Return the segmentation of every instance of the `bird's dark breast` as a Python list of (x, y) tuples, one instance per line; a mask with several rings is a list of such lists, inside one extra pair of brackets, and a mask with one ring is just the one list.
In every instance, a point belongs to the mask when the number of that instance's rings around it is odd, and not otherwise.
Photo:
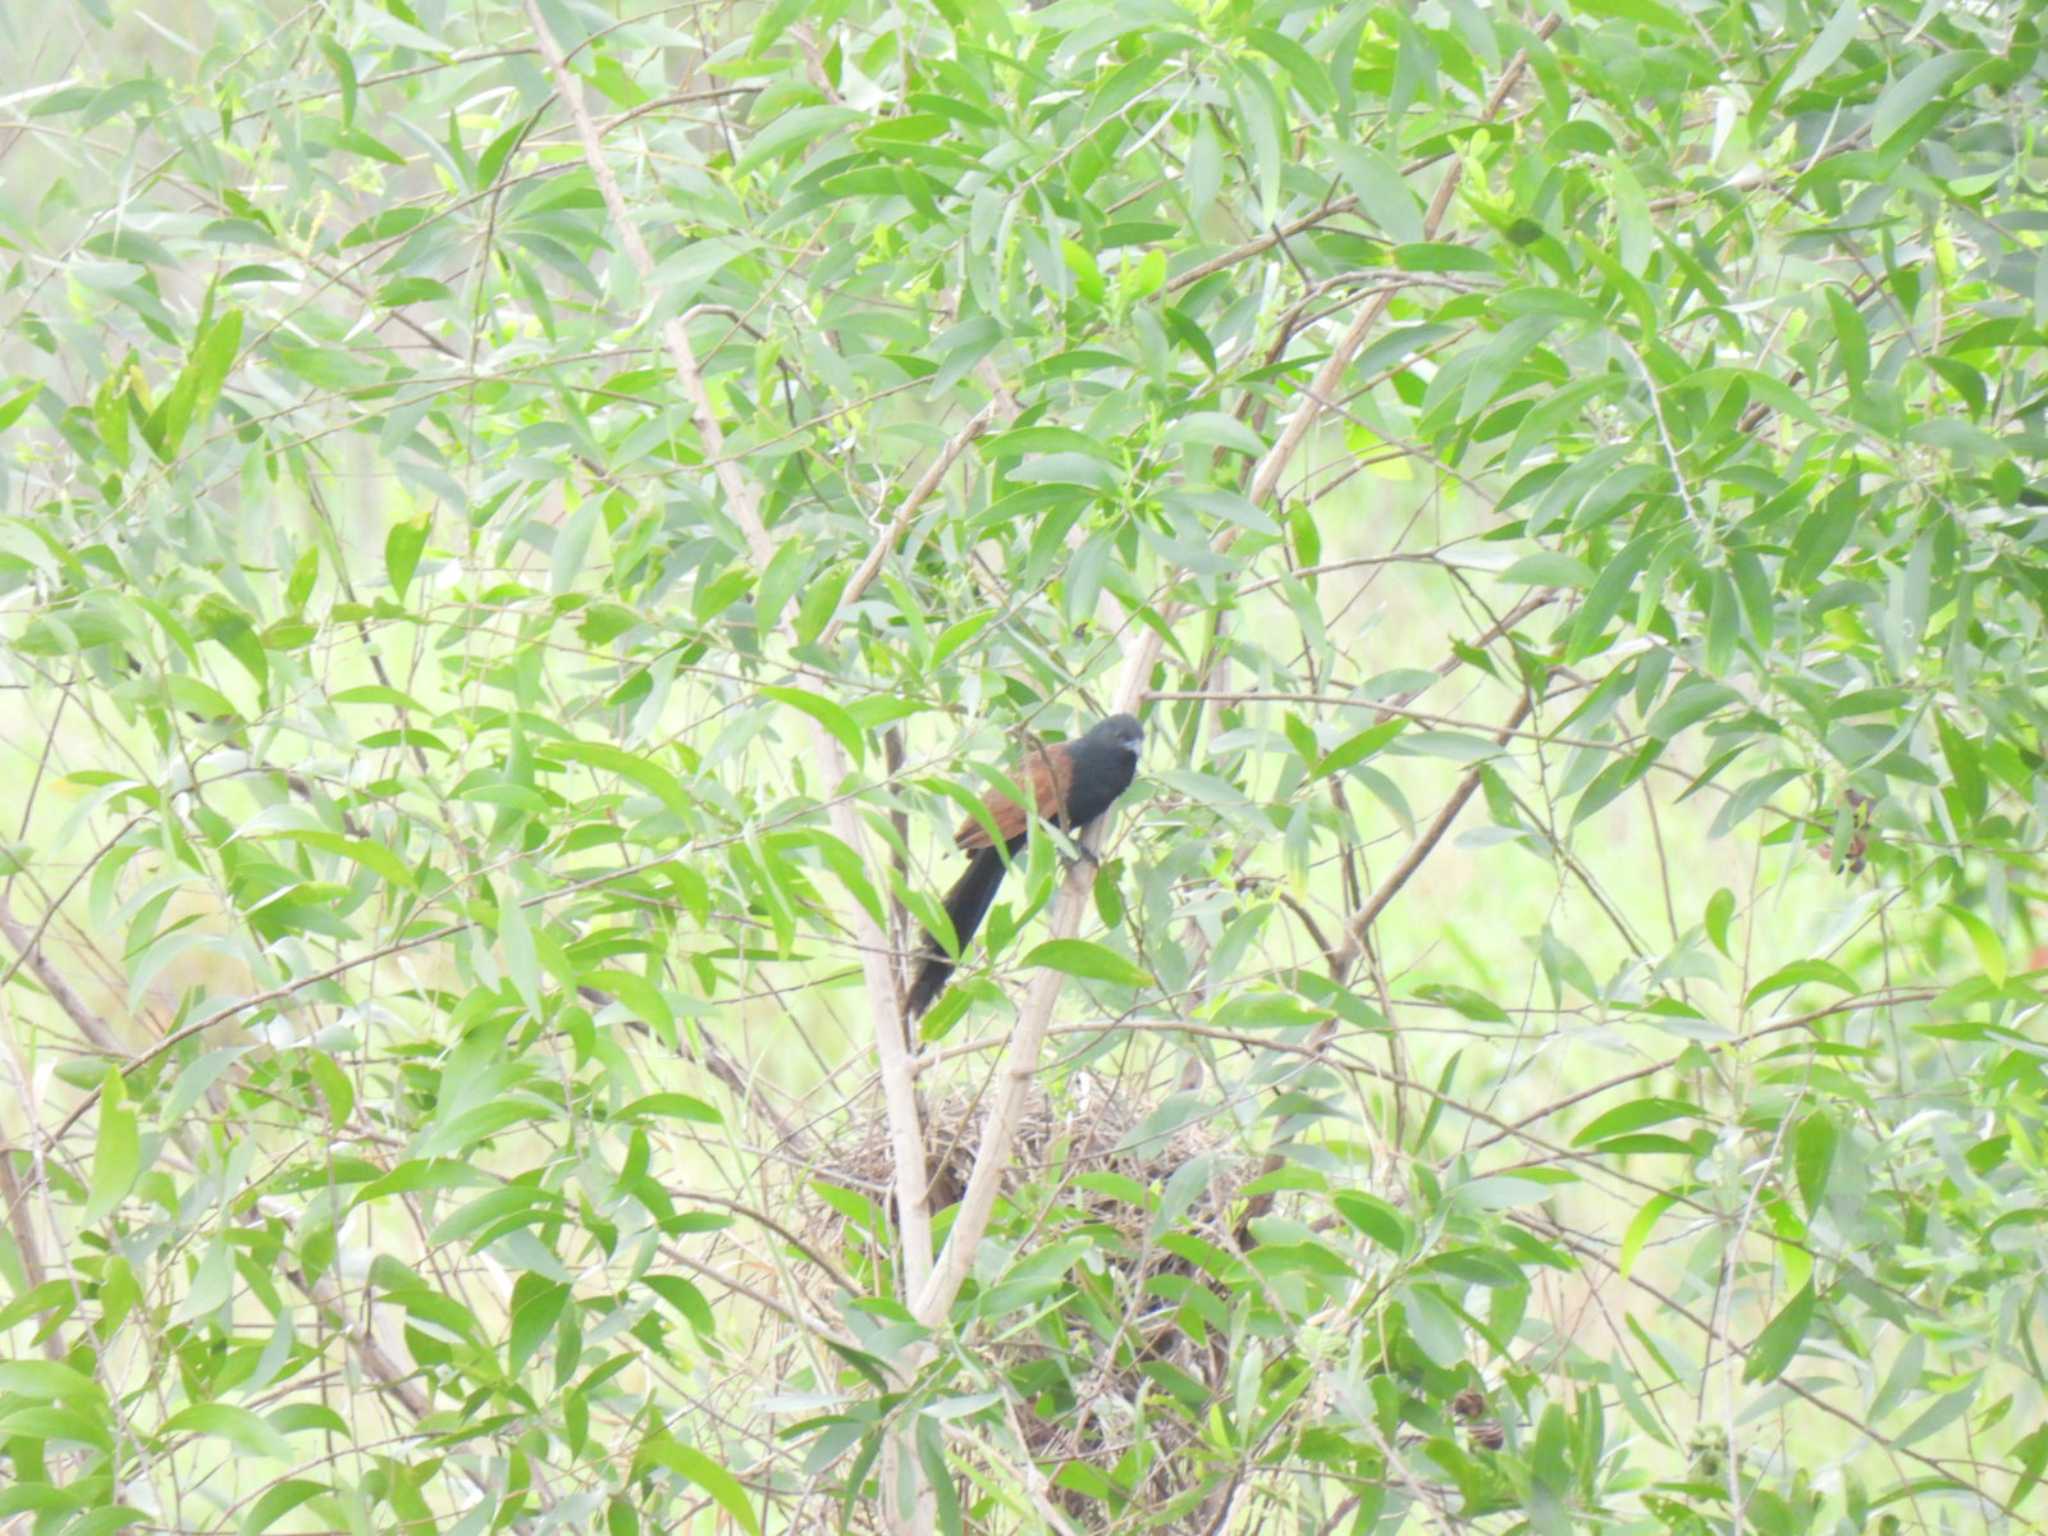
[(1070, 782), (1066, 812), (1067, 825), (1078, 828), (1098, 818), (1128, 789), (1134, 777), (1136, 762), (1135, 755), (1121, 746), (1096, 746), (1085, 741), (1075, 743), (1072, 750), (1073, 770)]

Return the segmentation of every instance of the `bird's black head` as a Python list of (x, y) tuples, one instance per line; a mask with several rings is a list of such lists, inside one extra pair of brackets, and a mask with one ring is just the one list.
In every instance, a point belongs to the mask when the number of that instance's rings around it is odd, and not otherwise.
[(1127, 713), (1119, 713), (1106, 718), (1093, 727), (1086, 735), (1092, 744), (1120, 749), (1130, 754), (1135, 759), (1139, 754), (1143, 738), (1143, 727), (1136, 717)]

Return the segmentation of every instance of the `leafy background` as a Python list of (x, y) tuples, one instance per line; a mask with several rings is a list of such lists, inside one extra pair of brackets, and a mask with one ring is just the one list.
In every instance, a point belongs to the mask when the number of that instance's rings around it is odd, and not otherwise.
[[(0, 1527), (12, 1532), (725, 1530), (1180, 1531), (2041, 1529), (2044, 1059), (2032, 904), (2040, 866), (2043, 364), (2042, 68), (2033, 6), (1694, 0), (1364, 3), (923, 0), (681, 5), (4, 3), (0, 100), (0, 660), (7, 816), (0, 853)], [(895, 969), (956, 868), (947, 829), (1022, 746), (1144, 697), (1145, 769), (1091, 865), (1036, 837), (954, 992), (905, 1039)]]

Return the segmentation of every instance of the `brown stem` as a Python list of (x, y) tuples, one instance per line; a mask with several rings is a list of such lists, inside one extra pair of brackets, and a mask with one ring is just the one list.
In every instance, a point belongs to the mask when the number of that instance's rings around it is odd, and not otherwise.
[[(1476, 765), (1464, 776), (1422, 837), (1418, 839), (1387, 879), (1381, 883), (1365, 906), (1346, 923), (1346, 940), (1331, 957), (1332, 979), (1342, 983), (1361, 950), (1372, 924), (1438, 846), (1482, 780), (1485, 765)], [(1534, 701), (1527, 692), (1519, 699), (1505, 726), (1495, 734), (1496, 745), (1505, 745), (1530, 712)]]
[[(15, 1176), (12, 1161), (13, 1149), (4, 1137), (0, 1137), (0, 1211), (4, 1211), (7, 1226), (13, 1237), (20, 1260), (27, 1289), (32, 1291), (43, 1283), (45, 1272), (27, 1194)], [(45, 1333), (42, 1344), (45, 1355), (52, 1360), (61, 1360), (65, 1352), (58, 1329), (52, 1328)]]
[(50, 962), (40, 940), (40, 931), (32, 933), (14, 918), (8, 907), (4, 893), (0, 893), (0, 931), (16, 951), (22, 964), (32, 973), (89, 1044), (108, 1055), (125, 1058), (128, 1051), (101, 1017), (87, 1005), (68, 981)]
[[(893, 1150), (907, 1292), (917, 1295), (930, 1272), (932, 1248), (926, 1162), (906, 1030), (887, 939), (878, 916), (854, 901), (848, 918), (860, 948)], [(662, 322), (661, 334), (704, 450), (725, 496), (727, 511), (740, 526), (757, 572), (766, 572), (777, 548), (763, 521), (757, 491), (725, 449), (725, 439), (685, 326), (678, 315)], [(645, 285), (652, 287), (657, 268), (610, 167), (578, 81), (536, 0), (525, 0), (525, 10), (558, 94), (576, 126), (585, 159), (624, 250)], [(837, 794), (852, 770), (844, 748), (822, 722), (809, 722), (813, 757), (830, 800), (828, 815), (832, 831), (863, 867), (868, 864), (865, 832), (853, 803)], [(851, 584), (841, 602), (849, 605), (857, 593)]]

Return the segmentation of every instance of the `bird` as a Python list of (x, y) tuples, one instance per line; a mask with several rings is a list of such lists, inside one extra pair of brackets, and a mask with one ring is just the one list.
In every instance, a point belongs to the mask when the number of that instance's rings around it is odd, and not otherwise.
[[(991, 790), (982, 803), (1002, 842), (1000, 847), (982, 819), (970, 816), (958, 827), (955, 845), (971, 856), (966, 870), (945, 897), (944, 906), (959, 952), (972, 940), (995, 897), (1010, 859), (1026, 845), (1032, 815), (1077, 834), (1104, 814), (1134, 781), (1144, 729), (1136, 716), (1120, 712), (1102, 720), (1077, 739), (1035, 747), (1027, 754), (1019, 785), (1033, 797), (1031, 807), (1019, 805), (1000, 789)], [(907, 1015), (914, 1020), (936, 1001), (956, 965), (937, 936), (928, 933), (906, 1001)]]

